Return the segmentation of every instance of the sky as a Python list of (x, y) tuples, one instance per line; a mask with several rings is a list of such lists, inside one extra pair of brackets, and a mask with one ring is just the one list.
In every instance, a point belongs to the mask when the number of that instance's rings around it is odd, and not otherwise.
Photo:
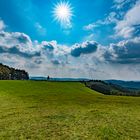
[(0, 62), (15, 68), (24, 69), (29, 72), (30, 76), (45, 76), (49, 75), (52, 77), (89, 78), (96, 79), (108, 79), (131, 80), (140, 80), (140, 18), (139, 14), (140, 8), (140, 0), (88, 0), (84, 1), (78, 0), (8, 0), (0, 0)]

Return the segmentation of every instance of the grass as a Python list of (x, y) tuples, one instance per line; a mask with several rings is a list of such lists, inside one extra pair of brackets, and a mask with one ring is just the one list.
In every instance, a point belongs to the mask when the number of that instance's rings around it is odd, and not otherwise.
[(83, 84), (75, 82), (48, 82), (26, 81), (0, 81), (0, 140), (18, 140), (22, 139), (41, 140), (93, 140), (131, 140), (140, 139), (140, 97), (126, 97), (106, 96), (91, 90), (84, 86)]

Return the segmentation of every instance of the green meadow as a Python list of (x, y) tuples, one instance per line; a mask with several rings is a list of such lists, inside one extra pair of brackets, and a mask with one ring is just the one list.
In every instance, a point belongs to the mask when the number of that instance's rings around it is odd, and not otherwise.
[(60, 82), (26, 81), (0, 81), (0, 140), (42, 140), (136, 140), (140, 139), (140, 97), (110, 96), (106, 96), (96, 92), (84, 86), (84, 84), (76, 82)]

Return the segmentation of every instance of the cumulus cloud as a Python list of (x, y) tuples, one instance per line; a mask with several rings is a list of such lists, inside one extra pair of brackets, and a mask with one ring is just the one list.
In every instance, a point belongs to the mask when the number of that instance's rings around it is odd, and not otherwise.
[(0, 34), (0, 50), (1, 50), (0, 52), (3, 53), (9, 53), (27, 57), (39, 56), (39, 52), (37, 52), (36, 48), (34, 48), (31, 40), (30, 37), (23, 33), (15, 32), (11, 32), (11, 33), (3, 31), (1, 31)]
[(75, 44), (72, 49), (71, 51), (71, 55), (75, 57), (78, 57), (83, 54), (87, 54), (95, 52), (97, 48), (98, 44), (97, 43), (93, 41), (88, 41), (90, 42), (84, 42), (81, 44)]
[(138, 37), (135, 38), (130, 40), (125, 40), (120, 42), (116, 44), (111, 44), (107, 49), (104, 55), (105, 59), (108, 61), (118, 63), (124, 64), (128, 64), (132, 63), (133, 64), (137, 63), (140, 64), (140, 38)]
[[(17, 60), (21, 60), (22, 59), (27, 61), (32, 61), (30, 65), (27, 66), (32, 67), (30, 66), (35, 67), (38, 65), (44, 64), (45, 65), (49, 64), (58, 65), (65, 65), (67, 62), (67, 55), (69, 54), (70, 50), (71, 49), (67, 46), (58, 44), (56, 41), (44, 41), (40, 42), (36, 41), (32, 41), (29, 36), (23, 33), (17, 32), (10, 32), (0, 31), (0, 54), (11, 55), (13, 55), (16, 59), (16, 57), (20, 57), (22, 58)], [(30, 62), (26, 62), (28, 63)]]
[[(0, 34), (0, 61), (3, 63), (29, 71), (30, 75), (38, 75), (42, 74), (43, 76), (48, 75), (55, 77), (73, 77), (96, 78), (102, 79), (115, 78), (132, 78), (132, 76), (136, 76), (128, 69), (134, 65), (136, 66), (131, 69), (138, 75), (135, 78), (139, 76), (138, 67), (140, 64), (140, 48), (139, 50), (140, 42), (140, 38), (136, 38), (129, 40), (122, 41), (118, 43), (114, 44), (110, 44), (109, 46), (103, 46), (97, 42), (91, 41), (87, 41), (70, 46), (63, 45), (59, 44), (55, 41), (43, 41), (39, 43), (38, 41), (32, 41), (29, 36), (23, 33), (13, 32), (11, 33), (2, 31)], [(124, 74), (127, 72), (131, 73), (131, 77)], [(119, 72), (119, 69), (123, 67), (123, 71)]]
[(31, 75), (40, 75), (44, 76), (49, 75), (53, 77), (74, 77), (93, 78), (106, 79), (110, 78), (114, 78), (119, 79), (119, 78), (128, 79), (137, 79), (140, 75), (139, 69), (140, 63), (140, 37), (133, 38), (135, 39), (124, 40), (120, 42), (115, 44), (111, 44), (107, 46), (103, 46), (95, 41), (86, 41), (82, 43), (77, 43), (73, 45), (69, 46), (60, 44), (55, 40), (51, 41), (44, 41), (40, 42), (36, 41), (32, 41), (29, 36), (23, 33), (17, 32), (7, 32), (3, 30), (0, 33), (0, 62), (12, 66), (16, 68), (26, 69)]

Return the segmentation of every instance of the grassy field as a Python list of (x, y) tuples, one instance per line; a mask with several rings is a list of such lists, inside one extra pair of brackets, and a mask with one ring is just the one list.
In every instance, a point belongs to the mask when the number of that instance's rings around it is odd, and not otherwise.
[(131, 140), (140, 139), (140, 97), (126, 97), (106, 96), (98, 93), (89, 89), (80, 83), (72, 82), (48, 82), (26, 81), (0, 81), (0, 140), (18, 140), (22, 139), (45, 140), (99, 140)]

